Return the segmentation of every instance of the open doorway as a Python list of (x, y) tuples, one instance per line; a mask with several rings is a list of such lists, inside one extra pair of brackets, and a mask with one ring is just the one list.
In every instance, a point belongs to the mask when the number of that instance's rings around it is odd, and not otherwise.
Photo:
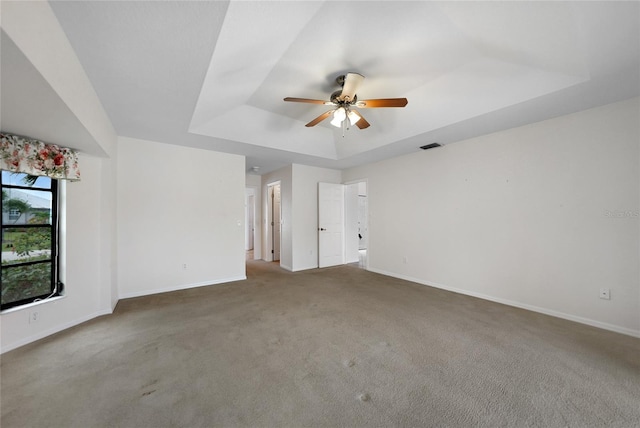
[(255, 240), (256, 227), (255, 214), (256, 202), (255, 204), (256, 197), (254, 188), (245, 188), (245, 244), (246, 260), (253, 260), (255, 257), (255, 245), (256, 239)]
[(346, 263), (356, 264), (362, 268), (367, 268), (367, 255), (369, 238), (368, 223), (368, 214), (367, 181), (358, 181), (346, 184), (345, 189), (345, 241)]
[(268, 228), (267, 239), (267, 252), (265, 260), (270, 261), (280, 261), (281, 237), (281, 187), (279, 181), (267, 185), (267, 224)]

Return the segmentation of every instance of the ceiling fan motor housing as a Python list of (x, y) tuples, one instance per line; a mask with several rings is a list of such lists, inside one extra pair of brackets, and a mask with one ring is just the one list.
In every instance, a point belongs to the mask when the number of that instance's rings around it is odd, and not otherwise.
[(353, 99), (348, 102), (341, 100), (339, 100), (339, 96), (342, 94), (342, 90), (338, 90), (338, 91), (333, 92), (330, 97), (330, 101), (335, 104), (340, 105), (353, 104), (357, 102), (357, 95), (354, 94), (354, 95)]

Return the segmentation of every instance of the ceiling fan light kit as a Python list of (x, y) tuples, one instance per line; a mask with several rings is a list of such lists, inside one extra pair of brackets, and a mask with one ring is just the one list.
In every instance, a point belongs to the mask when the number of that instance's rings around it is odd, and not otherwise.
[(331, 122), (331, 124), (337, 127), (341, 126), (342, 122), (346, 119), (347, 116), (345, 108), (341, 106), (336, 109), (333, 113), (333, 119)]
[(351, 72), (337, 77), (336, 82), (342, 86), (342, 89), (331, 94), (330, 101), (326, 101), (304, 98), (286, 97), (283, 101), (328, 105), (335, 106), (335, 109), (327, 111), (306, 124), (307, 127), (313, 127), (330, 116), (333, 116), (330, 124), (337, 127), (341, 127), (343, 131), (343, 138), (345, 130), (354, 125), (361, 129), (368, 128), (370, 125), (359, 112), (356, 108), (405, 107), (408, 102), (406, 98), (375, 99), (358, 101), (356, 92), (365, 77), (358, 73)]
[(349, 111), (349, 113), (347, 115), (351, 125), (353, 125), (357, 123), (361, 118), (355, 112), (351, 111)]

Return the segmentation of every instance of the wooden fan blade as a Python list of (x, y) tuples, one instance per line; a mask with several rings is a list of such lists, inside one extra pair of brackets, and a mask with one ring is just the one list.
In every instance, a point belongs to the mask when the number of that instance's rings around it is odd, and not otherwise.
[(408, 104), (408, 100), (405, 98), (390, 98), (388, 99), (376, 99), (357, 101), (356, 106), (360, 108), (370, 108), (393, 107), (404, 107)]
[(371, 125), (370, 124), (359, 112), (352, 108), (351, 111), (360, 117), (360, 119), (354, 124), (360, 129), (364, 129), (369, 127)]
[(357, 73), (347, 73), (344, 83), (341, 95), (338, 97), (342, 101), (349, 100), (349, 101), (353, 100), (357, 90), (365, 77)]
[(325, 101), (312, 99), (300, 98), (291, 97), (288, 97), (284, 98), (284, 101), (295, 102), (309, 103), (316, 104), (334, 104), (329, 101)]
[(310, 122), (305, 125), (307, 127), (312, 127), (316, 125), (325, 119), (332, 114), (335, 110), (332, 109), (322, 114), (314, 119)]

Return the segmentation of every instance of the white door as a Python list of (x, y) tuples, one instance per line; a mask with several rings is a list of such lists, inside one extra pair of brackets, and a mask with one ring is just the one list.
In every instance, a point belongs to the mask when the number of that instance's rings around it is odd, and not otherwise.
[(318, 204), (319, 209), (318, 218), (319, 267), (325, 267), (344, 264), (344, 186), (340, 184), (323, 183), (319, 183), (318, 192), (319, 197)]

